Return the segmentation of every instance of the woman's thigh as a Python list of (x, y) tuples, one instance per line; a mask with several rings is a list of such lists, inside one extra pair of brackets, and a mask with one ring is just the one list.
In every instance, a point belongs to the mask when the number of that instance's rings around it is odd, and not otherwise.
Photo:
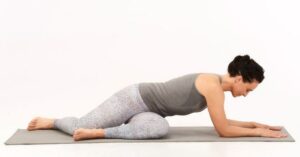
[(138, 84), (132, 84), (122, 89), (111, 96), (94, 109), (79, 119), (79, 127), (92, 128), (104, 128), (118, 126), (124, 123), (132, 117), (137, 114), (143, 112), (150, 111), (147, 107), (143, 102), (138, 90)]

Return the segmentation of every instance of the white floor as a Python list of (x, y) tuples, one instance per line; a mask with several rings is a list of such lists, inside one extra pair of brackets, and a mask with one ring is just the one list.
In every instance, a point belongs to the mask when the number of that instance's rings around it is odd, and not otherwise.
[(228, 156), (228, 157), (241, 156), (245, 157), (252, 156), (263, 156), (282, 157), (286, 155), (290, 157), (291, 156), (299, 156), (299, 151), (295, 148), (299, 149), (299, 145), (290, 143), (155, 143), (157, 144), (149, 143), (138, 144), (136, 143), (116, 144), (108, 143), (104, 144), (103, 143), (99, 144), (87, 144), (65, 145), (37, 145), (15, 146), (1, 146), (1, 156), (29, 156), (33, 157), (38, 156), (48, 157), (59, 156), (74, 156), (72, 157), (81, 156), (108, 156), (112, 157), (117, 156), (139, 156), (137, 157), (144, 156), (144, 157), (151, 156), (172, 156), (176, 157), (189, 156), (223, 156), (221, 157)]

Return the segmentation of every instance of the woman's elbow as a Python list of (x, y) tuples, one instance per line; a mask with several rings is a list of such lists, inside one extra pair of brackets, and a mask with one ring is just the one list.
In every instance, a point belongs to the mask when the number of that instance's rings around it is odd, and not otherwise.
[(228, 128), (224, 128), (226, 127), (220, 129), (216, 129), (217, 133), (219, 137), (230, 137), (230, 136), (227, 131)]
[(217, 132), (218, 136), (221, 137), (228, 137), (228, 134), (226, 134), (222, 132)]

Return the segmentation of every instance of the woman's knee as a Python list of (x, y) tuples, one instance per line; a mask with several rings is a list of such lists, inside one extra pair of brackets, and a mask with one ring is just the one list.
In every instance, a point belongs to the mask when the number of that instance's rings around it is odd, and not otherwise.
[(149, 138), (160, 138), (166, 135), (168, 135), (167, 134), (169, 130), (169, 124), (167, 120), (161, 116), (153, 112), (144, 112), (139, 114), (134, 117), (133, 121), (137, 121), (137, 123), (141, 123), (142, 124), (141, 126), (146, 130), (144, 131), (149, 133)]
[(156, 137), (160, 138), (167, 135), (169, 131), (169, 124), (166, 119), (165, 119), (162, 117), (160, 118), (155, 121), (154, 121), (156, 128), (155, 130), (157, 131), (155, 133)]

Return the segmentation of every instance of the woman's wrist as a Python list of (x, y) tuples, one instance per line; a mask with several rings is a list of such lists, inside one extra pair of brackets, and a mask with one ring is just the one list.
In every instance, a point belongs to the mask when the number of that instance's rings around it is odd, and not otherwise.
[(255, 135), (258, 136), (262, 136), (262, 133), (263, 129), (261, 128), (254, 128), (255, 132)]

